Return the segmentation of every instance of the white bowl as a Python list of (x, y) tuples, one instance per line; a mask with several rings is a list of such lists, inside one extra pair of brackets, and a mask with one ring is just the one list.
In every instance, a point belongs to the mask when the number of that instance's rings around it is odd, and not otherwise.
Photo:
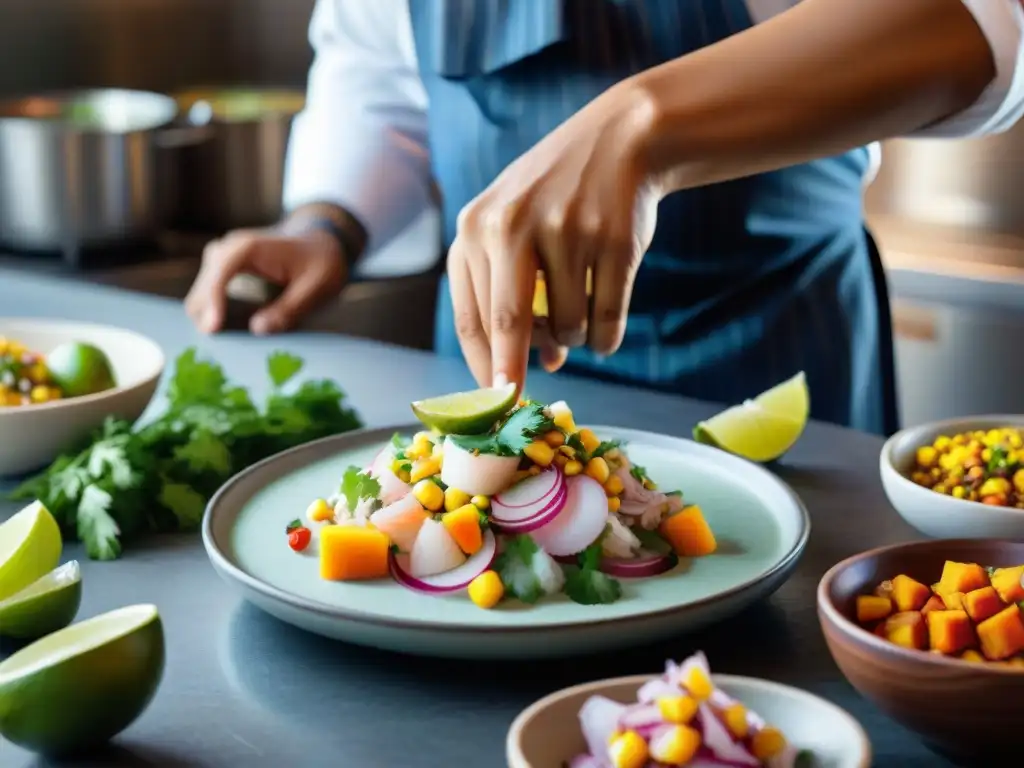
[[(811, 751), (819, 768), (869, 768), (872, 761), (872, 748), (866, 733), (854, 718), (836, 705), (803, 690), (761, 679), (713, 674), (716, 685), (779, 728), (794, 747)], [(506, 741), (506, 757), (510, 768), (556, 768), (587, 749), (577, 717), (583, 704), (591, 695), (602, 695), (616, 701), (628, 704), (636, 701), (637, 691), (652, 676), (633, 676), (598, 681), (560, 690), (538, 701), (519, 714), (510, 728)]]
[(930, 423), (902, 430), (891, 437), (883, 446), (880, 456), (880, 473), (883, 486), (891, 504), (908, 523), (921, 532), (933, 538), (985, 538), (1024, 539), (1024, 510), (986, 505), (933, 492), (909, 479), (917, 448), (931, 444), (939, 435), (950, 435), (976, 430), (1011, 426), (1024, 428), (1024, 415), (983, 415)]
[(135, 332), (113, 327), (60, 320), (25, 318), (0, 318), (0, 336), (23, 343), (31, 350), (45, 355), (61, 344), (71, 341), (88, 342), (100, 348), (111, 361), (117, 386), (104, 392), (36, 405), (8, 407), (0, 407), (0, 476), (13, 476), (42, 468), (102, 424), (109, 415), (134, 422), (143, 412), (153, 396), (164, 368), (165, 358), (161, 349), (155, 342)]

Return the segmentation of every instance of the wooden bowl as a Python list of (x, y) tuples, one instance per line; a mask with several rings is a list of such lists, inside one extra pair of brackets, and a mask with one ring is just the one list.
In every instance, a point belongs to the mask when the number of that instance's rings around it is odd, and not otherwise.
[(829, 570), (818, 584), (817, 601), (819, 620), (831, 654), (844, 675), (857, 690), (894, 719), (921, 736), (931, 747), (959, 759), (1005, 760), (1019, 748), (1018, 724), (1024, 721), (1024, 670), (1004, 665), (973, 663), (924, 651), (902, 648), (879, 637), (855, 623), (855, 597), (869, 593), (882, 581), (903, 573), (928, 585), (938, 581), (945, 560), (977, 563), (985, 566), (1004, 567), (1024, 564), (1024, 543), (992, 539), (947, 539), (912, 542), (879, 548), (846, 559)]

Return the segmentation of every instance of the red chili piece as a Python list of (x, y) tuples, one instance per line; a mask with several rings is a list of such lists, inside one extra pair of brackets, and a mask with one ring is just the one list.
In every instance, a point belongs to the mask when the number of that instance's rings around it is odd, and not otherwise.
[(308, 528), (302, 527), (291, 530), (288, 536), (288, 543), (291, 549), (297, 552), (301, 552), (307, 548), (311, 539), (311, 532)]

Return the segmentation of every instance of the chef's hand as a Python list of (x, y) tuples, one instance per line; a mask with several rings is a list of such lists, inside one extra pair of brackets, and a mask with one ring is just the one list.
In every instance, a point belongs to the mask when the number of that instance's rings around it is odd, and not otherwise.
[[(548, 297), (547, 340), (539, 340), (545, 367), (552, 371), (563, 365), (568, 348), (588, 344), (598, 354), (609, 355), (621, 345), (635, 273), (653, 235), (659, 193), (646, 172), (642, 147), (651, 117), (643, 102), (626, 88), (615, 87), (592, 102), (512, 164), (484, 191), (460, 212), (456, 238), (449, 252), (448, 267), (457, 333), (469, 367), (482, 387), (510, 381), (523, 385), (534, 323), (532, 304), (538, 268), (544, 273)], [(587, 270), (593, 271), (592, 297), (587, 297)]]
[(280, 296), (255, 313), (250, 320), (250, 330), (257, 335), (283, 331), (293, 326), (321, 302), (339, 293), (347, 280), (347, 265), (337, 240), (325, 232), (315, 231), (296, 236), (284, 235), (275, 229), (236, 231), (208, 244), (204, 250), (201, 269), (185, 301), (186, 311), (200, 330), (206, 333), (213, 333), (223, 329), (227, 311), (227, 287), (233, 277), (240, 274), (251, 274), (284, 288)]

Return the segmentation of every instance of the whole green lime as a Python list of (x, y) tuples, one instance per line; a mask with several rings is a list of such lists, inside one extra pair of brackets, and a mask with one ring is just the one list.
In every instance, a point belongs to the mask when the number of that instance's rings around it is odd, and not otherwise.
[(67, 342), (57, 347), (47, 355), (46, 364), (54, 381), (66, 397), (77, 397), (101, 392), (115, 387), (116, 383), (110, 360), (102, 350), (91, 344), (80, 342)]
[(115, 610), (69, 626), (28, 645), (0, 663), (0, 735), (16, 745), (49, 756), (60, 757), (80, 753), (99, 747), (131, 725), (148, 706), (159, 686), (165, 665), (165, 643), (162, 623), (155, 605), (137, 605)]

